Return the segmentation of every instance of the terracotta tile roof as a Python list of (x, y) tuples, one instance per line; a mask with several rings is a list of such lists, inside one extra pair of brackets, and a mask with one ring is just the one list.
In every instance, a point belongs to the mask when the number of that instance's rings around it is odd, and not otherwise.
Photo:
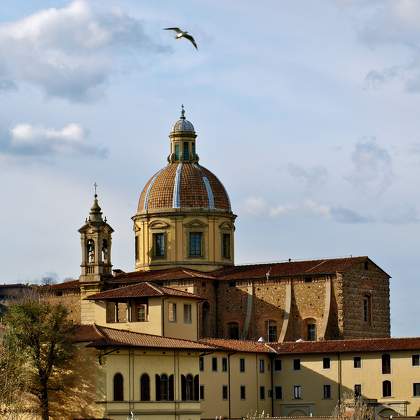
[(328, 274), (333, 274), (337, 272), (343, 272), (351, 268), (368, 260), (374, 264), (366, 255), (359, 257), (354, 257), (316, 260), (292, 261), (289, 262), (248, 265), (241, 265), (222, 269), (212, 273), (213, 275), (221, 280), (235, 280), (261, 278), (266, 278), (266, 274), (269, 273), (270, 277), (285, 277), (302, 275), (306, 276)]
[(214, 280), (215, 278), (212, 274), (179, 267), (173, 268), (148, 271), (138, 271), (127, 273), (118, 274), (113, 278), (108, 280), (111, 283), (131, 283), (152, 281), (179, 280), (185, 280), (197, 278), (202, 279), (209, 279)]
[(97, 341), (102, 339), (102, 335), (97, 329), (94, 323), (90, 325), (77, 325), (75, 330), (75, 334), (74, 335), (73, 340), (75, 343), (86, 342), (92, 342)]
[(80, 289), (80, 285), (79, 280), (69, 280), (71, 281), (66, 281), (61, 283), (50, 285), (43, 286), (43, 288), (48, 288), (54, 290), (78, 290)]
[(85, 299), (92, 300), (107, 300), (120, 299), (144, 297), (169, 296), (178, 297), (201, 300), (202, 298), (194, 294), (178, 290), (168, 287), (159, 286), (149, 282), (144, 282), (136, 284), (117, 288), (95, 294), (88, 297)]
[(260, 343), (255, 341), (247, 340), (220, 339), (220, 338), (207, 338), (199, 340), (200, 342), (220, 349), (233, 351), (238, 352), (263, 353), (273, 353), (273, 350), (265, 343)]
[(83, 327), (90, 327), (91, 332), (88, 332), (86, 328), (85, 336), (87, 339), (90, 335), (93, 339), (89, 346), (94, 347), (103, 347), (112, 346), (131, 347), (154, 348), (185, 350), (191, 350), (208, 351), (214, 349), (209, 345), (194, 341), (168, 337), (165, 337), (116, 329), (95, 325), (83, 326)]
[(334, 340), (311, 342), (307, 341), (297, 342), (267, 343), (277, 354), (299, 354), (322, 353), (336, 353), (359, 352), (376, 352), (400, 350), (413, 350), (420, 351), (420, 337), (414, 337), (410, 338), (388, 338), (368, 339)]
[[(137, 213), (142, 213), (146, 211), (169, 209), (174, 208), (174, 191), (179, 200), (176, 207), (183, 208), (214, 209), (231, 212), (229, 197), (223, 185), (217, 177), (207, 169), (198, 164), (187, 162), (181, 163), (171, 163), (151, 177), (145, 186), (140, 196)], [(177, 181), (177, 168), (179, 177)]]

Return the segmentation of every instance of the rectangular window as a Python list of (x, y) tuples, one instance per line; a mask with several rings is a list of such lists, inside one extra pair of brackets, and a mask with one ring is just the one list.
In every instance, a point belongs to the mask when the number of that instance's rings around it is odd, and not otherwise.
[(383, 354), (382, 357), (382, 374), (390, 374), (391, 372), (391, 359), (389, 354)]
[(231, 235), (228, 233), (223, 233), (222, 238), (222, 254), (223, 258), (230, 259), (231, 257), (231, 251), (230, 253), (231, 247)]
[(264, 373), (265, 369), (265, 361), (262, 359), (260, 359), (259, 362), (259, 371), (260, 373)]
[(243, 385), (241, 385), (240, 388), (240, 398), (241, 400), (245, 400), (246, 398), (246, 387)]
[(294, 385), (293, 388), (293, 399), (302, 399), (302, 387), (299, 385)]
[(146, 322), (148, 317), (147, 304), (139, 304), (137, 305), (136, 306), (136, 321), (139, 322)]
[(177, 320), (177, 307), (176, 303), (170, 302), (168, 304), (168, 318), (169, 322), (176, 322)]
[(316, 341), (316, 325), (314, 324), (308, 324), (307, 327), (307, 340), (310, 341)]
[(188, 142), (184, 142), (183, 145), (183, 160), (189, 160), (189, 146)]
[(330, 369), (330, 358), (323, 358), (323, 369)]
[(192, 323), (192, 305), (190, 304), (184, 304), (184, 323)]
[(300, 359), (294, 359), (293, 362), (293, 366), (294, 370), (300, 370), (301, 368)]
[(204, 357), (200, 356), (199, 361), (199, 369), (200, 371), (204, 371)]
[(265, 400), (265, 388), (264, 386), (260, 386), (260, 400)]
[(108, 323), (112, 323), (117, 322), (116, 313), (116, 304), (113, 302), (106, 302), (106, 322)]
[(135, 236), (135, 258), (137, 262), (139, 259), (140, 254), (139, 249), (139, 244), (140, 240), (139, 236)]
[(153, 243), (154, 257), (165, 257), (165, 234), (163, 233), (154, 233), (153, 236)]
[(200, 385), (200, 400), (204, 400), (205, 396), (205, 392), (204, 385)]
[(363, 299), (363, 321), (370, 324), (371, 320), (371, 296), (369, 295), (365, 295)]
[(175, 160), (179, 160), (180, 156), (180, 149), (179, 144), (175, 144)]
[(420, 383), (413, 383), (413, 396), (420, 396)]
[(240, 372), (245, 372), (245, 359), (241, 358), (240, 361)]
[(227, 400), (228, 398), (228, 387), (227, 385), (223, 385), (222, 388), (222, 398), (223, 400)]
[(217, 371), (218, 368), (217, 357), (213, 357), (212, 360), (212, 371)]
[(274, 370), (277, 371), (281, 371), (282, 369), (282, 363), (281, 359), (275, 359), (274, 364)]
[(354, 387), (354, 394), (355, 398), (361, 397), (362, 395), (362, 389), (361, 384), (355, 384)]
[(190, 232), (189, 235), (189, 256), (192, 257), (201, 257), (202, 255), (202, 232)]
[(283, 396), (282, 395), (282, 387), (280, 386), (275, 386), (275, 399), (280, 400), (281, 400)]
[(323, 386), (323, 399), (331, 399), (331, 385), (327, 385), (329, 384)]
[(353, 358), (354, 368), (361, 368), (361, 357), (359, 356), (357, 356)]
[(196, 152), (195, 148), (195, 144), (194, 141), (191, 145), (192, 151), (192, 158), (195, 159)]
[(416, 354), (418, 355), (412, 355), (412, 366), (420, 366), (420, 355)]
[(225, 372), (228, 370), (228, 359), (225, 357), (223, 357), (222, 360), (222, 371)]
[(276, 342), (278, 337), (277, 332), (277, 326), (275, 322), (273, 321), (268, 321), (268, 341), (271, 342)]

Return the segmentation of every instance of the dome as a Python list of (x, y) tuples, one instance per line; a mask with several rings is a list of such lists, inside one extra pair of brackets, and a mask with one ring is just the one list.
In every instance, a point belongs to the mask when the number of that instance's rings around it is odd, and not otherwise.
[(181, 112), (181, 116), (179, 120), (175, 122), (175, 123), (172, 128), (172, 133), (179, 133), (186, 132), (195, 133), (195, 130), (193, 124), (185, 118), (185, 110), (183, 105), (182, 104)]
[(172, 133), (185, 132), (189, 132), (193, 133), (195, 132), (193, 124), (189, 121), (185, 119), (185, 116), (184, 118), (180, 118), (173, 126), (172, 131)]
[(188, 209), (190, 208), (208, 210), (215, 210), (227, 212), (231, 212), (230, 200), (224, 186), (212, 172), (197, 163), (185, 162), (175, 162), (169, 164), (164, 168), (155, 174), (146, 184), (141, 194), (138, 206), (138, 213), (151, 212), (151, 211), (169, 209)]

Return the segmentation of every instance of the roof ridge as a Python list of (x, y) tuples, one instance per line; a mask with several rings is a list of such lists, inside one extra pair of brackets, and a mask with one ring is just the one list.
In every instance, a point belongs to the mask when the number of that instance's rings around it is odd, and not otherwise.
[(147, 336), (165, 339), (177, 340), (189, 343), (201, 344), (199, 340), (196, 341), (174, 337), (164, 336), (139, 332), (131, 331), (123, 329), (112, 328), (103, 326), (100, 326), (101, 329), (107, 329), (109, 330), (121, 332), (128, 333), (136, 335)]
[(152, 283), (148, 281), (147, 281), (144, 283), (151, 287), (155, 290), (161, 295), (165, 295), (164, 294), (159, 286), (155, 285)]

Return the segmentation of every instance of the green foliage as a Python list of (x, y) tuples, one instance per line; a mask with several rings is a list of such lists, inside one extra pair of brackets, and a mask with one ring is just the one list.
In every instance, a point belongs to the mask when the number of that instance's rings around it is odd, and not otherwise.
[(71, 363), (75, 350), (72, 338), (74, 331), (74, 324), (69, 320), (67, 308), (60, 304), (53, 304), (33, 298), (11, 305), (4, 320), (5, 328), (4, 345), (7, 356), (19, 371), (23, 373), (27, 379), (27, 391), (38, 397), (42, 419), (49, 420), (49, 401), (50, 393), (62, 390), (63, 386), (63, 375), (60, 375), (60, 370), (66, 369)]

